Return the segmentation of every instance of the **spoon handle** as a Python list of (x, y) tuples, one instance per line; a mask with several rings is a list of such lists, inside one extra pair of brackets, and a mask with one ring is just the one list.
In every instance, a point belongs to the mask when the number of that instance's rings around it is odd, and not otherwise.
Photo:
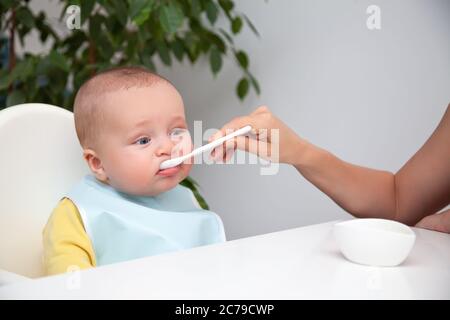
[(243, 135), (251, 131), (252, 127), (250, 126), (245, 126), (225, 136), (213, 141), (212, 142), (207, 144), (192, 151), (187, 157), (195, 156), (202, 153), (213, 149), (219, 146), (224, 143), (224, 142), (233, 138), (237, 136)]
[(207, 144), (194, 150), (188, 154), (177, 158), (173, 158), (165, 161), (160, 164), (160, 169), (165, 169), (176, 166), (180, 164), (186, 160), (201, 153), (209, 151), (217, 147), (226, 141), (240, 135), (244, 135), (252, 130), (252, 127), (248, 125), (235, 131), (232, 133), (213, 141), (213, 142)]

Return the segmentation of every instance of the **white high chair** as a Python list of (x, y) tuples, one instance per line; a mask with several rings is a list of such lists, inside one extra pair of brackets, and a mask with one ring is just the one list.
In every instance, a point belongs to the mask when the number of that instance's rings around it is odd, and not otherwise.
[(4, 274), (11, 273), (33, 278), (43, 276), (42, 251), (42, 231), (52, 211), (62, 196), (75, 183), (89, 171), (88, 167), (82, 157), (82, 150), (77, 139), (74, 123), (73, 114), (65, 109), (45, 104), (35, 103), (30, 103), (10, 107), (0, 111), (0, 245), (0, 269), (5, 270)]

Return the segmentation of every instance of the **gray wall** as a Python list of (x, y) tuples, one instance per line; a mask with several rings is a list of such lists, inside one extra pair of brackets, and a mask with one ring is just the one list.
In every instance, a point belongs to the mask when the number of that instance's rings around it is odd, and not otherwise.
[[(214, 80), (208, 69), (207, 61), (195, 67), (186, 66), (163, 71), (178, 87), (184, 97), (189, 121), (202, 120), (206, 128), (219, 127), (232, 118), (249, 112), (259, 104), (266, 104), (301, 136), (351, 162), (380, 169), (395, 171), (422, 145), (435, 128), (450, 100), (450, 1), (364, 1), (360, 0), (330, 1), (299, 1), (295, 0), (261, 1), (239, 1), (239, 9), (248, 14), (260, 31), (261, 39), (255, 38), (248, 30), (238, 38), (238, 44), (250, 52), (251, 68), (261, 82), (262, 94), (258, 97), (254, 95), (240, 103), (234, 94), (234, 85), (240, 74), (232, 60), (225, 65), (225, 70)], [(233, 239), (348, 217), (344, 211), (290, 167), (282, 166), (276, 176), (261, 176), (255, 165), (203, 165), (194, 167), (192, 175), (198, 180), (212, 209), (221, 215), (224, 221), (228, 237)], [(366, 26), (366, 7), (376, 3), (381, 9), (381, 30), (369, 31)]]
[[(238, 1), (238, 8), (251, 18), (261, 34), (261, 39), (256, 38), (248, 29), (237, 38), (238, 45), (250, 52), (251, 68), (263, 87), (261, 96), (250, 95), (242, 104), (235, 96), (234, 87), (240, 75), (232, 60), (226, 61), (220, 74), (215, 78), (211, 75), (207, 59), (193, 67), (186, 63), (169, 69), (162, 67), (158, 70), (176, 84), (184, 98), (190, 125), (196, 120), (203, 120), (203, 128), (218, 128), (233, 117), (251, 112), (257, 105), (265, 104), (301, 136), (350, 162), (381, 169), (397, 171), (425, 141), (435, 128), (450, 100), (450, 0), (378, 0), (304, 1), (292, 0), (266, 1), (249, 0)], [(229, 240), (348, 217), (342, 209), (299, 175), (296, 170), (288, 166), (282, 166), (276, 176), (261, 176), (257, 165), (197, 165), (191, 174), (201, 185), (203, 193), (213, 210), (222, 216)], [(373, 3), (381, 8), (381, 30), (369, 31), (366, 26), (366, 8)]]

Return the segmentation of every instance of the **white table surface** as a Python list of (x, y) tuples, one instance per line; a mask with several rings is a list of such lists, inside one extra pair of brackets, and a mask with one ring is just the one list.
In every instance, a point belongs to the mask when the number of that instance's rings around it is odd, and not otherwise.
[(380, 299), (450, 299), (450, 235), (414, 228), (417, 238), (412, 252), (402, 265), (395, 267), (372, 267), (355, 264), (348, 261), (340, 254), (332, 235), (332, 227), (335, 222), (320, 224), (231, 241), (222, 244), (207, 246), (105, 266), (76, 273), (16, 282), (0, 286), (0, 299), (189, 299)]

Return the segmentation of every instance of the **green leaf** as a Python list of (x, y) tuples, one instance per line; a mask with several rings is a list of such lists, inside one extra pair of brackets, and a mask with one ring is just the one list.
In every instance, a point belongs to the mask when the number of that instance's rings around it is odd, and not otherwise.
[(35, 24), (34, 22), (34, 18), (30, 10), (26, 7), (21, 7), (17, 10), (16, 15), (16, 17), (18, 21), (27, 27), (31, 29), (34, 28)]
[(14, 90), (12, 93), (7, 96), (6, 102), (6, 106), (8, 107), (24, 103), (26, 100), (25, 96), (22, 91), (18, 90)]
[(219, 35), (211, 32), (212, 33), (207, 33), (207, 36), (208, 44), (215, 45), (216, 45), (220, 52), (225, 53), (226, 53), (227, 47), (223, 40), (222, 39)]
[(138, 36), (138, 42), (141, 43), (147, 43), (148, 39), (150, 42), (151, 36), (144, 28), (138, 28), (138, 32), (137, 30)]
[(128, 13), (131, 19), (134, 19), (140, 12), (143, 9), (147, 2), (147, 0), (129, 0), (129, 11)]
[(83, 25), (86, 20), (90, 17), (94, 7), (95, 3), (96, 3), (95, 0), (83, 0), (81, 7), (80, 5), (81, 15), (81, 25)]
[(242, 68), (247, 69), (249, 64), (249, 60), (248, 57), (245, 52), (241, 50), (235, 53), (236, 59), (237, 59), (239, 63)]
[(51, 33), (53, 37), (52, 31), (49, 27), (45, 22), (47, 19), (44, 13), (42, 12), (40, 12), (35, 21), (35, 24), (36, 28), (39, 32), (40, 33), (39, 38), (43, 44)]
[(114, 8), (115, 8), (115, 15), (122, 26), (126, 26), (128, 18), (127, 14), (126, 14), (128, 11), (126, 6), (123, 0), (112, 0)]
[(33, 71), (33, 63), (32, 58), (27, 58), (16, 64), (16, 65), (10, 74), (11, 82), (12, 83), (17, 80), (25, 81), (28, 77), (32, 75)]
[(218, 47), (213, 46), (211, 49), (210, 56), (210, 64), (213, 74), (217, 74), (220, 70), (222, 66), (222, 59), (220, 51), (216, 48)]
[(181, 62), (182, 61), (185, 50), (184, 46), (181, 39), (177, 38), (176, 38), (174, 42), (172, 42), (171, 47), (172, 51), (177, 59), (177, 60)]
[(96, 14), (90, 18), (89, 21), (89, 34), (93, 39), (98, 41), (99, 38), (103, 36), (101, 35), (102, 31), (102, 23), (103, 19), (101, 15), (97, 14)]
[(0, 90), (2, 90), (8, 88), (12, 82), (12, 78), (11, 78), (10, 74), (7, 73), (6, 70), (2, 70), (0, 73)]
[(164, 31), (170, 34), (176, 32), (181, 25), (183, 21), (184, 16), (183, 13), (179, 7), (172, 4), (168, 4), (170, 5), (164, 6), (162, 7), (159, 14), (160, 22), (162, 27)]
[(103, 36), (98, 38), (96, 45), (98, 50), (103, 58), (103, 62), (108, 66), (109, 66), (109, 62), (115, 51), (115, 49), (118, 50), (117, 46), (114, 47), (114, 45), (108, 37), (106, 36), (107, 32), (104, 32)]
[(232, 10), (234, 6), (233, 2), (230, 0), (219, 0), (219, 4), (225, 12), (228, 12)]
[(164, 64), (169, 66), (171, 65), (171, 61), (170, 54), (168, 48), (164, 42), (161, 42), (157, 44), (157, 50), (159, 55), (161, 59)]
[(17, 0), (2, 0), (2, 4), (0, 4), (6, 8), (11, 7), (12, 7), (14, 2)]
[(190, 189), (193, 193), (195, 197), (199, 203), (202, 208), (206, 210), (209, 210), (209, 207), (207, 203), (203, 197), (201, 195), (198, 189), (198, 183), (192, 178), (188, 176), (184, 180), (180, 182), (180, 185), (184, 186)]
[(60, 69), (64, 71), (69, 72), (69, 66), (66, 60), (66, 57), (54, 50), (52, 50), (49, 56), (49, 60), (51, 64)]
[[(126, 37), (127, 39), (126, 40), (124, 39), (126, 41), (126, 45), (124, 49), (124, 52), (131, 61), (132, 59), (137, 56), (135, 54), (139, 45), (138, 44), (138, 37), (137, 33), (131, 33)], [(132, 61), (130, 62), (134, 63), (136, 62)]]
[(232, 20), (232, 24), (231, 28), (233, 33), (235, 34), (239, 33), (242, 27), (242, 19), (239, 17), (237, 17)]
[(140, 60), (144, 66), (150, 70), (155, 71), (156, 71), (156, 67), (153, 62), (150, 56), (140, 56)]
[(138, 26), (142, 25), (145, 21), (147, 21), (153, 8), (154, 0), (132, 0), (130, 6), (130, 12), (129, 14), (133, 22)]
[(81, 86), (89, 77), (92, 73), (92, 66), (85, 66), (87, 67), (83, 67), (80, 71), (75, 73), (73, 82), (75, 91), (76, 90), (78, 90)]
[(197, 17), (199, 16), (202, 10), (201, 3), (200, 5), (200, 0), (191, 0), (190, 8), (192, 16)]
[(242, 100), (247, 95), (249, 87), (249, 82), (247, 78), (242, 78), (239, 82), (236, 88), (236, 90), (238, 97)]
[(187, 51), (188, 55), (189, 60), (190, 58), (191, 63), (194, 63), (198, 57), (200, 52), (199, 46), (199, 42), (197, 37), (193, 32), (189, 32), (185, 35), (184, 44), (185, 42), (185, 47), (189, 50)]
[(207, 17), (211, 24), (214, 24), (217, 19), (218, 13), (218, 9), (216, 5), (213, 1), (208, 1), (206, 5), (206, 11)]
[(36, 67), (36, 71), (35, 71), (37, 75), (45, 75), (49, 73), (51, 68), (51, 67), (48, 56), (41, 58), (38, 62)]
[(20, 23), (16, 25), (17, 34), (18, 34), (21, 46), (23, 47), (25, 46), (24, 41), (25, 35), (26, 37), (31, 30), (31, 29), (24, 24), (20, 24)]

